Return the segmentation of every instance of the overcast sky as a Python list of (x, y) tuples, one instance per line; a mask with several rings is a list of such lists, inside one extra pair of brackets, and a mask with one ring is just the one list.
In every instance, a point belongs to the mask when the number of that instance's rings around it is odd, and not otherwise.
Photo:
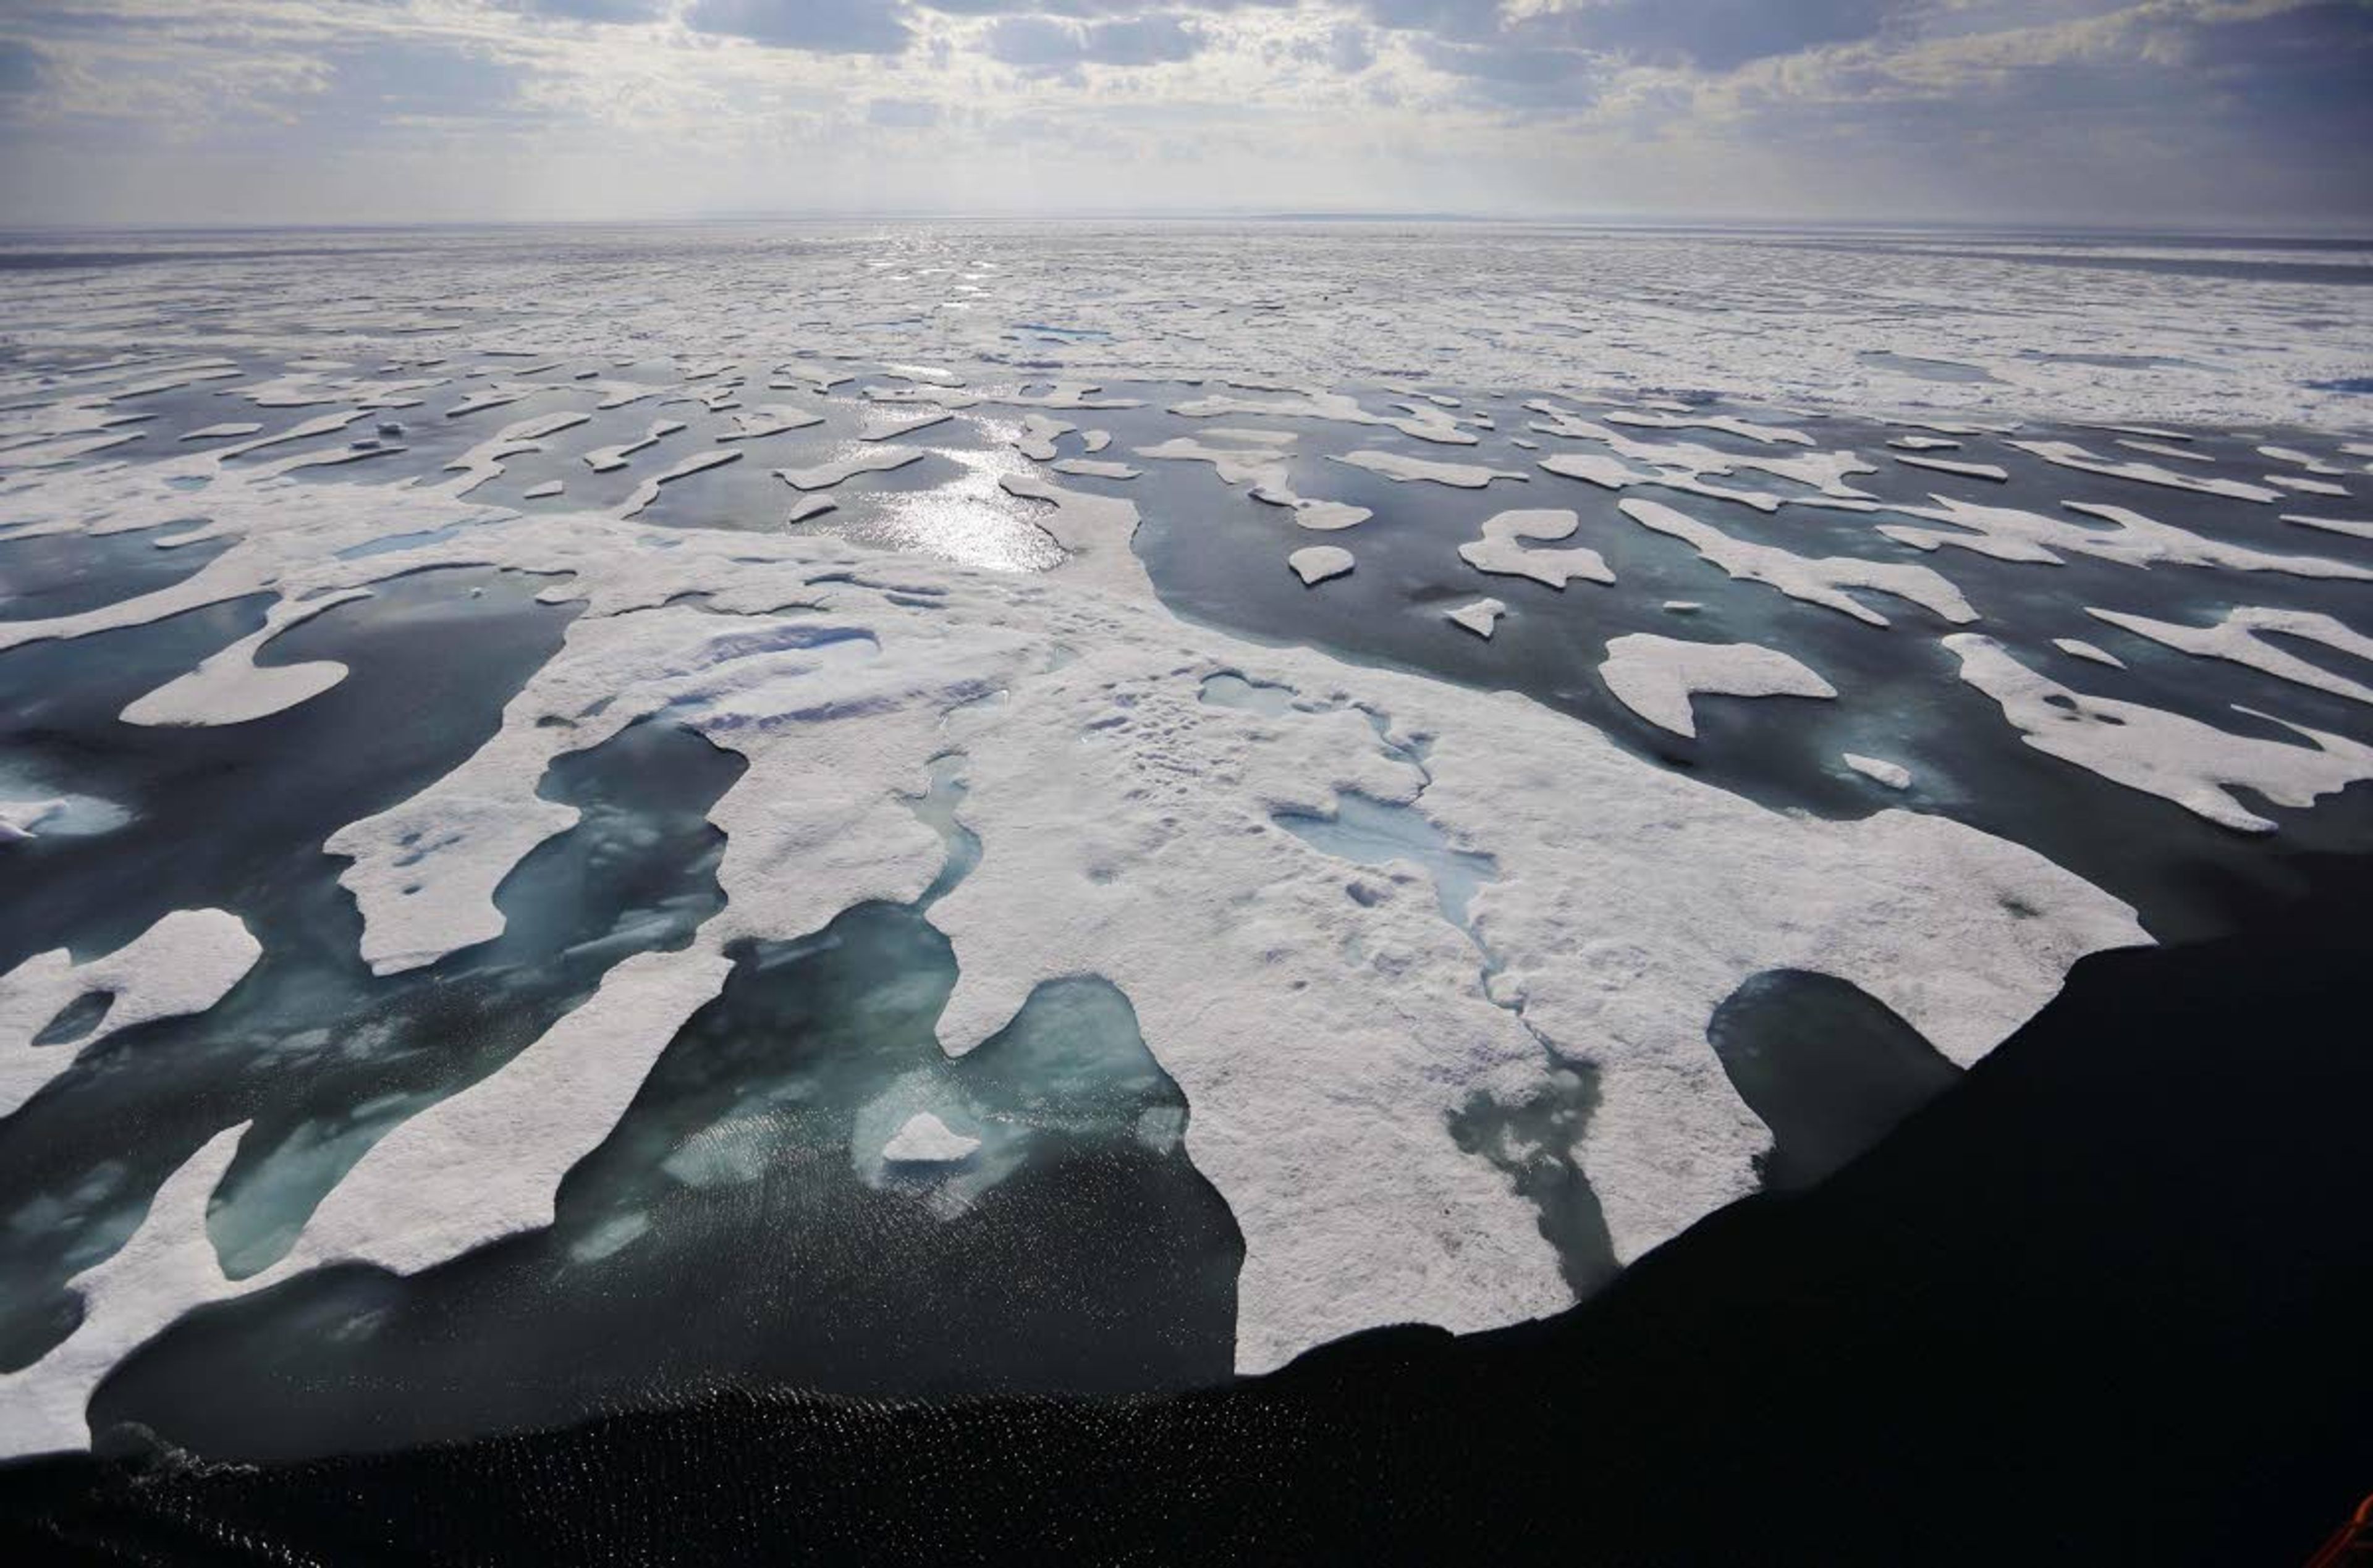
[(11, 224), (604, 218), (812, 211), (1420, 210), (1539, 215), (1917, 219), (2373, 230), (2373, 0), (0, 0), (0, 220)]

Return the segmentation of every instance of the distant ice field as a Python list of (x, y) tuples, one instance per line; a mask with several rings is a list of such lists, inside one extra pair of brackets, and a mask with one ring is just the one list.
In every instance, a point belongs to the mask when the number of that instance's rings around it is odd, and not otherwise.
[(2373, 311), (2349, 250), (1993, 238), (1260, 226), (987, 226), (27, 238), (0, 261), (0, 1448), (41, 1453), (131, 1422), (211, 1456), (280, 1458), (547, 1424), (720, 1379), (884, 1397), (1157, 1390), (1269, 1369), (1342, 1333), (1411, 1319), (1471, 1330), (1559, 1310), (1723, 1202), (1836, 1169), (2031, 1016), (2086, 952), (2214, 935), (2304, 853), (2373, 849), (2373, 409), (2359, 391)]

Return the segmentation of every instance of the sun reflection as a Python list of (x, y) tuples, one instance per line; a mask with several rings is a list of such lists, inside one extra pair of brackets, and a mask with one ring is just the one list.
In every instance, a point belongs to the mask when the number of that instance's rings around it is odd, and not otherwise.
[(864, 532), (871, 542), (928, 553), (967, 565), (1019, 572), (1046, 571), (1064, 561), (1064, 552), (1031, 519), (1038, 505), (1006, 494), (999, 485), (1003, 477), (1033, 474), (1035, 466), (1011, 447), (1020, 426), (993, 421), (978, 421), (990, 445), (979, 449), (934, 447), (935, 454), (958, 468), (957, 477), (926, 490), (882, 492), (871, 497), (875, 509)]

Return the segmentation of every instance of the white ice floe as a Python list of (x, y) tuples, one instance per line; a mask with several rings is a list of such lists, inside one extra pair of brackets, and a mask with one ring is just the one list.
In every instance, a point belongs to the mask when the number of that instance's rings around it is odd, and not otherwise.
[(1781, 444), (1812, 447), (1817, 444), (1812, 436), (1802, 431), (1761, 424), (1730, 415), (1712, 415), (1700, 412), (1651, 412), (1635, 410), (1613, 410), (1603, 416), (1607, 424), (1640, 428), (1673, 429), (1707, 428), (1767, 445)]
[(778, 469), (772, 470), (776, 476), (797, 490), (811, 491), (833, 488), (858, 475), (871, 472), (893, 470), (919, 460), (929, 454), (922, 447), (855, 447), (821, 464), (802, 469)]
[(1459, 488), (1481, 489), (1498, 478), (1524, 482), (1528, 476), (1519, 471), (1496, 470), (1485, 466), (1434, 461), (1390, 452), (1362, 449), (1330, 459), (1334, 461), (1368, 470), (1397, 482), (1430, 482)]
[(2119, 447), (2154, 456), (2168, 458), (2205, 465), (2213, 465), (2215, 459), (2209, 454), (2163, 442), (2119, 436), (2115, 443)]
[(1338, 502), (1304, 497), (1295, 493), (1290, 482), (1291, 449), (1299, 439), (1293, 433), (1242, 430), (1222, 427), (1205, 430), (1197, 437), (1175, 437), (1151, 447), (1136, 448), (1136, 456), (1151, 459), (1208, 462), (1223, 483), (1248, 486), (1255, 500), (1292, 510), (1299, 526), (1317, 531), (1332, 531), (1356, 526), (1373, 516), (1368, 509)]
[(1363, 408), (1355, 398), (1335, 392), (1307, 391), (1286, 399), (1251, 399), (1222, 394), (1209, 396), (1171, 407), (1170, 412), (1193, 419), (1254, 415), (1307, 418), (1333, 423), (1391, 428), (1409, 437), (1437, 444), (1467, 446), (1477, 444), (1478, 437), (1460, 427), (1456, 421), (1433, 405), (1404, 404), (1400, 414), (1378, 414)]
[(857, 438), (863, 441), (877, 442), (897, 439), (953, 420), (954, 413), (946, 408), (928, 408), (908, 415), (896, 415), (871, 421)]
[(1061, 436), (1073, 432), (1078, 426), (1041, 413), (1033, 412), (1025, 415), (1014, 445), (1026, 457), (1038, 461), (1052, 461), (1058, 455), (1057, 442)]
[(2265, 476), (2267, 482), (2294, 493), (2332, 497), (2347, 498), (2352, 494), (2344, 486), (2330, 481), (2296, 475), (2275, 474)]
[(2373, 640), (2329, 615), (2301, 610), (2237, 606), (2210, 627), (2198, 627), (2091, 607), (2086, 611), (2096, 619), (2180, 651), (2237, 663), (2281, 679), (2358, 702), (2373, 703), (2373, 688), (2320, 668), (2265, 639), (2268, 633), (2316, 642), (2360, 659), (2373, 660)]
[(2245, 807), (2231, 789), (2250, 788), (2279, 806), (2304, 807), (2360, 779), (2373, 778), (2373, 747), (2277, 720), (2312, 744), (2263, 739), (2228, 732), (2167, 710), (2076, 692), (2027, 668), (1989, 637), (1959, 633), (1944, 640), (1960, 661), (1961, 679), (1993, 699), (2029, 746), (2128, 787), (2161, 796), (2224, 826), (2249, 832), (2272, 832), (2277, 824)]
[(231, 438), (256, 434), (263, 428), (262, 424), (254, 422), (227, 422), (205, 426), (183, 434), (179, 439), (182, 441)]
[(2373, 540), (2373, 520), (2344, 519), (2292, 514), (2281, 514), (2281, 521), (2354, 538)]
[(629, 519), (638, 515), (656, 500), (664, 486), (710, 469), (738, 460), (743, 456), (740, 447), (722, 447), (694, 452), (665, 470), (651, 475), (639, 483), (615, 515), (622, 520)]
[[(205, 1012), (217, 1002), (249, 971), (263, 949), (238, 917), (219, 910), (181, 910), (164, 916), (135, 939), (114, 951), (77, 964), (64, 948), (29, 957), (0, 979), (0, 1117), (10, 1113), (72, 1063), (81, 1047), (148, 1021)], [(112, 998), (99, 1023), (78, 1040), (64, 1045), (37, 1047), (31, 1042), (60, 1011), (82, 996), (96, 993)]]
[(1642, 718), (1685, 738), (1697, 735), (1691, 698), (1700, 694), (1753, 697), (1786, 695), (1834, 699), (1835, 689), (1802, 662), (1780, 650), (1748, 644), (1713, 644), (1673, 639), (1649, 633), (1633, 633), (1610, 640), (1598, 674), (1609, 691)]
[(1909, 789), (1913, 780), (1910, 770), (1900, 764), (1855, 753), (1841, 753), (1841, 759), (1849, 768), (1891, 790), (1901, 791)]
[(729, 428), (719, 433), (716, 437), (719, 442), (754, 440), (824, 424), (824, 416), (790, 405), (765, 404), (753, 409), (734, 412), (730, 416)]
[(1642, 527), (1685, 540), (1734, 580), (1761, 583), (1794, 598), (1841, 611), (1870, 624), (1884, 627), (1889, 621), (1849, 595), (1848, 588), (1886, 595), (1917, 604), (1955, 625), (1978, 620), (1976, 611), (1947, 578), (1918, 563), (1872, 562), (1857, 557), (1806, 558), (1782, 549), (1738, 540), (1660, 503), (1626, 498), (1619, 507)]
[(335, 606), (370, 596), (368, 588), (332, 591), (302, 601), (278, 600), (267, 613), (264, 627), (206, 658), (194, 669), (133, 702), (119, 715), (123, 723), (143, 726), (226, 726), (244, 723), (294, 707), (338, 685), (349, 672), (344, 664), (327, 660), (267, 666), (256, 663), (255, 655), (276, 636)]
[(1311, 546), (1293, 552), (1288, 558), (1289, 566), (1306, 587), (1350, 573), (1356, 561), (1350, 551), (1332, 546)]
[(667, 419), (652, 421), (641, 436), (631, 442), (596, 449), (583, 455), (583, 460), (597, 472), (607, 472), (625, 466), (631, 455), (654, 444), (666, 436), (686, 428), (684, 422)]
[(2106, 528), (2016, 508), (1981, 505), (1942, 495), (1931, 495), (1932, 506), (1889, 505), (1892, 513), (1948, 523), (1950, 531), (1884, 523), (1876, 530), (1884, 536), (1924, 552), (1952, 546), (2011, 562), (2061, 564), (2065, 554), (2081, 554), (2136, 567), (2161, 563), (2230, 570), (2274, 572), (2309, 577), (2373, 580), (2373, 571), (2338, 561), (2265, 552), (2210, 538), (2157, 521), (2126, 508), (2070, 502), (2067, 508), (2110, 525)]
[(1488, 574), (1526, 576), (1561, 591), (1575, 575), (1600, 584), (1613, 584), (1617, 578), (1597, 552), (1583, 547), (1553, 551), (1529, 549), (1526, 540), (1555, 541), (1571, 537), (1579, 528), (1579, 516), (1569, 509), (1506, 510), (1485, 521), (1481, 539), (1460, 544), (1459, 554), (1469, 565)]
[(521, 492), (523, 499), (532, 500), (552, 498), (566, 494), (566, 482), (558, 480), (551, 480), (531, 486)]
[(2006, 444), (2055, 465), (2148, 484), (2262, 503), (2278, 500), (2281, 492), (2238, 480), (2195, 476), (2172, 470), (2157, 465), (2102, 458), (2075, 444), (2069, 442), (2010, 440)]
[(2256, 447), (2259, 455), (2302, 468), (2309, 473), (2332, 477), (2344, 477), (2350, 471), (2344, 468), (2327, 462), (2312, 454), (2292, 447), (2266, 445)]
[(1904, 454), (1895, 454), (1895, 460), (1905, 465), (1967, 477), (1986, 480), (1997, 482), (2006, 482), (2009, 477), (2007, 471), (1997, 465), (1958, 461)]
[(1890, 447), (1914, 452), (1928, 452), (1960, 449), (1961, 441), (1948, 438), (1913, 436), (1891, 437), (1887, 444)]
[(314, 1210), (288, 1254), (267, 1271), (238, 1283), (225, 1277), (205, 1225), (209, 1197), (226, 1173), (245, 1125), (219, 1132), (160, 1186), (137, 1230), (114, 1255), (69, 1282), (84, 1297), (84, 1319), (64, 1342), (24, 1369), (0, 1375), (0, 1458), (78, 1448), (89, 1441), (84, 1414), (91, 1391), (123, 1357), (193, 1307), (258, 1291), (311, 1267), (362, 1262), (409, 1274), (506, 1236), (551, 1225), (559, 1179), (611, 1132), (659, 1053), (695, 1010), (716, 995), (731, 966), (716, 953), (638, 954), (609, 971), (597, 993), (495, 1074), (403, 1121), (377, 1142)]
[(1505, 612), (1506, 607), (1502, 601), (1488, 598), (1471, 602), (1447, 612), (1446, 617), (1450, 621), (1487, 640), (1493, 636), (1498, 621)]
[(2115, 668), (2126, 668), (2125, 662), (2088, 641), (2067, 637), (2053, 638), (2053, 645), (2068, 655)]
[(1058, 459), (1051, 466), (1054, 471), (1070, 476), (1122, 481), (1132, 480), (1140, 476), (1141, 470), (1124, 463), (1078, 458)]
[(795, 525), (837, 509), (837, 502), (829, 495), (812, 494), (803, 496), (793, 505), (786, 517), (787, 524)]
[(881, 1152), (883, 1161), (894, 1164), (942, 1165), (962, 1162), (982, 1145), (979, 1138), (955, 1132), (935, 1113), (918, 1112), (905, 1121)]

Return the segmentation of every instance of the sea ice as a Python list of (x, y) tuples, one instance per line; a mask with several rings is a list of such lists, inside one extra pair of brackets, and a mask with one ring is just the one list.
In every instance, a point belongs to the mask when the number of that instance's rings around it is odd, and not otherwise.
[(860, 473), (892, 470), (919, 460), (927, 455), (924, 447), (856, 447), (827, 461), (806, 469), (776, 469), (774, 474), (797, 490), (810, 491), (832, 488)]
[(2236, 607), (2212, 626), (2200, 628), (2128, 613), (2088, 608), (2087, 614), (2136, 634), (2193, 655), (2227, 660), (2281, 679), (2362, 703), (2373, 703), (2373, 688), (2330, 671), (2289, 653), (2265, 638), (2268, 633), (2316, 642), (2358, 658), (2373, 660), (2373, 640), (2327, 614), (2270, 608)]
[(1487, 598), (1471, 602), (1447, 612), (1446, 618), (1454, 623), (1487, 640), (1492, 637), (1499, 619), (1504, 614), (1506, 607), (1501, 600)]
[(1853, 770), (1892, 790), (1900, 791), (1908, 789), (1912, 782), (1912, 775), (1908, 769), (1900, 764), (1847, 751), (1841, 754), (1841, 760)]
[(1649, 633), (1633, 633), (1611, 639), (1598, 674), (1609, 691), (1642, 718), (1689, 738), (1697, 735), (1691, 698), (1698, 694), (1751, 697), (1783, 695), (1834, 699), (1837, 691), (1816, 672), (1783, 651), (1749, 644), (1713, 644), (1673, 639)]
[(1484, 466), (1433, 461), (1389, 452), (1362, 449), (1329, 459), (1374, 471), (1397, 482), (1430, 482), (1460, 488), (1481, 489), (1497, 478), (1523, 482), (1528, 477), (1522, 472), (1491, 469)]
[[(12, 1113), (52, 1078), (71, 1065), (80, 1047), (151, 1020), (205, 1012), (221, 999), (251, 969), (263, 949), (240, 919), (221, 910), (182, 910), (165, 915), (138, 937), (111, 952), (77, 964), (64, 948), (34, 955), (0, 978), (0, 1117)], [(78, 998), (96, 992), (112, 997), (102, 1018), (72, 1049), (31, 1043), (59, 1012)]]
[(1913, 563), (1872, 562), (1856, 557), (1806, 558), (1779, 548), (1737, 540), (1660, 503), (1626, 498), (1619, 507), (1644, 528), (1683, 540), (1735, 580), (1762, 583), (1792, 598), (1841, 611), (1870, 624), (1884, 627), (1890, 623), (1843, 591), (1852, 588), (1888, 595), (1922, 606), (1949, 622), (1965, 625), (1979, 617), (1957, 587), (1932, 569)]
[(883, 1161), (894, 1164), (944, 1165), (964, 1161), (981, 1146), (981, 1139), (955, 1132), (935, 1114), (925, 1110), (908, 1119), (881, 1151)]
[(1313, 546), (1295, 551), (1289, 556), (1288, 564), (1307, 587), (1350, 572), (1355, 565), (1354, 556), (1347, 550), (1330, 546)]
[(2278, 500), (2280, 492), (2234, 480), (2192, 476), (2146, 463), (2121, 461), (2101, 458), (2075, 444), (2066, 442), (2010, 440), (2006, 444), (2058, 466), (2166, 487), (2262, 503)]
[(1526, 540), (1554, 541), (1571, 537), (1579, 528), (1579, 516), (1569, 509), (1506, 510), (1485, 521), (1481, 539), (1460, 544), (1459, 554), (1469, 565), (1488, 574), (1526, 576), (1561, 591), (1574, 575), (1601, 584), (1614, 584), (1616, 577), (1597, 551), (1581, 547), (1560, 551), (1528, 550)]
[(2131, 788), (2161, 796), (2222, 825), (2248, 832), (2272, 832), (2277, 825), (2243, 806), (2231, 788), (2248, 787), (2278, 806), (2304, 807), (2360, 779), (2373, 778), (2373, 747), (2277, 720), (2314, 744), (2299, 745), (2234, 734), (2163, 709), (2074, 691), (2025, 668), (1990, 637), (1958, 633), (1944, 640), (1960, 660), (1962, 679), (1994, 700), (2029, 746)]

